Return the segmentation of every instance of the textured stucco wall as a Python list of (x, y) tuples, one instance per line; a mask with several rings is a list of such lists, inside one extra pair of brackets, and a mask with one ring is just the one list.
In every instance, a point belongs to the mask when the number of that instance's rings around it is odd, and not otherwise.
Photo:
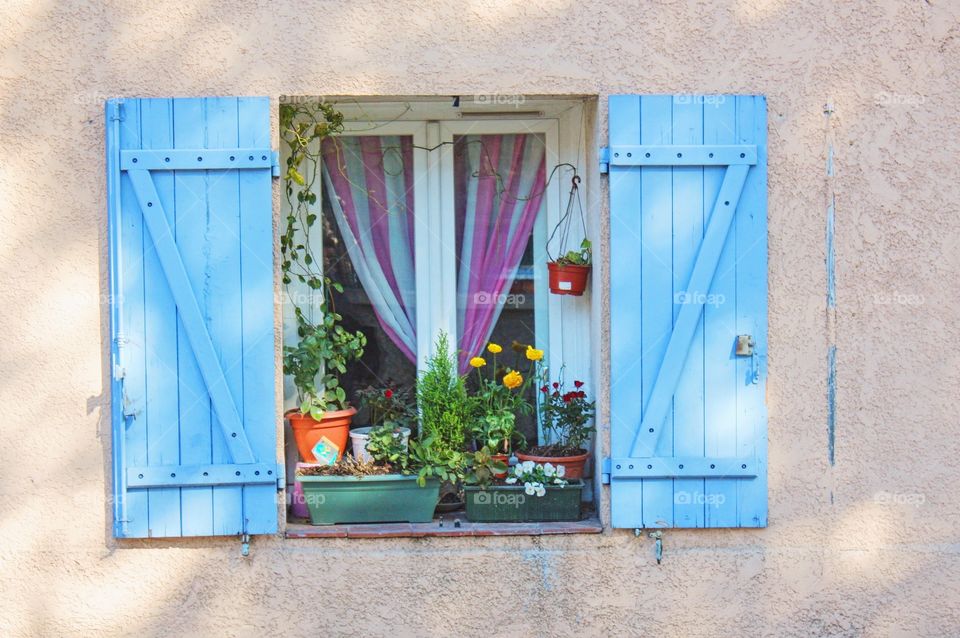
[[(431, 2), (174, 2), (8, 0), (0, 11), (0, 541), (0, 635), (342, 634), (359, 635), (945, 635), (960, 632), (960, 498), (952, 480), (957, 475), (960, 308), (960, 184), (957, 167), (960, 121), (955, 105), (960, 77), (960, 6), (947, 0), (864, 2), (778, 0), (609, 2), (530, 0)], [(653, 563), (650, 541), (621, 530), (598, 537), (353, 541), (255, 539), (251, 558), (242, 559), (235, 539), (115, 543), (109, 536), (108, 332), (102, 102), (105, 97), (230, 94), (598, 94), (601, 132), (605, 130), (605, 95), (614, 92), (766, 93), (769, 101), (770, 527), (762, 531), (667, 531), (665, 563)], [(833, 100), (837, 172), (837, 447), (835, 467), (827, 462), (826, 414), (824, 101)]]

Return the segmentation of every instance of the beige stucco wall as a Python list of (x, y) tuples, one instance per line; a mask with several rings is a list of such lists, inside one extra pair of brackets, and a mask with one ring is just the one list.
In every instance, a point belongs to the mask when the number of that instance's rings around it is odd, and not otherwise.
[[(0, 635), (324, 634), (329, 635), (942, 635), (960, 632), (960, 498), (954, 485), (958, 464), (960, 269), (960, 117), (955, 106), (960, 74), (960, 5), (943, 0), (864, 2), (778, 0), (609, 2), (526, 0), (434, 2), (174, 2), (8, 0), (0, 11), (0, 530)], [(230, 94), (598, 94), (604, 132), (607, 94), (614, 92), (766, 93), (769, 101), (769, 351), (770, 527), (755, 531), (667, 531), (663, 566), (653, 562), (651, 543), (624, 530), (591, 537), (354, 541), (255, 539), (251, 557), (242, 559), (235, 539), (117, 542), (109, 536), (109, 468), (107, 254), (102, 102), (105, 97)], [(824, 113), (827, 98), (833, 100), (837, 173), (837, 447), (835, 467), (827, 462), (826, 401)]]

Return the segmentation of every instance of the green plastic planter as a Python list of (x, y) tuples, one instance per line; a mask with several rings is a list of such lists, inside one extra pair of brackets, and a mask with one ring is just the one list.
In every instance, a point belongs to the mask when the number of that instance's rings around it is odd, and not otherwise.
[(465, 486), (466, 512), (467, 519), (473, 522), (539, 522), (579, 520), (582, 486), (582, 481), (572, 481), (564, 486), (550, 486), (543, 497), (532, 496), (525, 494), (523, 485), (494, 485), (483, 489), (477, 486)]
[(328, 525), (344, 523), (431, 522), (439, 496), (439, 480), (428, 480), (424, 487), (418, 486), (416, 476), (396, 475), (365, 476), (364, 477), (320, 476), (297, 476), (295, 481), (300, 482), (313, 525)]

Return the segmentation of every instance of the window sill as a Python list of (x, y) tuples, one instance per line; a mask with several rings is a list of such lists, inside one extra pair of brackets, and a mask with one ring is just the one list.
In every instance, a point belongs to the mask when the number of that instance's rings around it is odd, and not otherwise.
[(600, 534), (604, 528), (597, 517), (578, 521), (529, 523), (473, 523), (466, 521), (462, 513), (448, 514), (429, 523), (392, 523), (315, 526), (294, 518), (288, 523), (285, 534), (286, 538), (408, 538), (443, 537), (536, 536), (580, 534)]

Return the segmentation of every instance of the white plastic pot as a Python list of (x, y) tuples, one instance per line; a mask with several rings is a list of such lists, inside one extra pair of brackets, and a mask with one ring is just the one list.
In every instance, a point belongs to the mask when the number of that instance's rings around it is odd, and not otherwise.
[[(371, 426), (350, 429), (350, 437), (352, 445), (353, 455), (357, 460), (368, 462), (373, 460), (366, 449), (366, 445), (369, 440), (369, 432), (374, 428)], [(407, 446), (411, 430), (408, 428), (399, 428), (400, 432), (395, 433), (395, 436), (401, 437), (403, 445)]]

